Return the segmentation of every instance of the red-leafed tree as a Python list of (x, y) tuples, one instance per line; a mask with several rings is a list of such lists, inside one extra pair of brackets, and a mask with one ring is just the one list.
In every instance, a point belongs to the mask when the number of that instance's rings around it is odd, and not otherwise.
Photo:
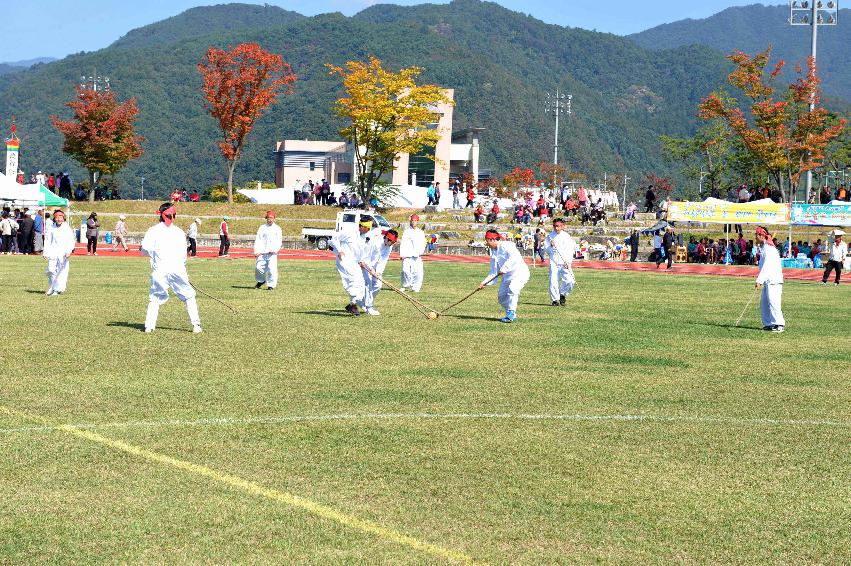
[(268, 52), (255, 43), (243, 43), (227, 50), (209, 47), (204, 59), (197, 67), (203, 78), (203, 90), (208, 111), (217, 121), (224, 138), (218, 145), (227, 163), (228, 178), (227, 182), (228, 202), (233, 203), (233, 176), (235, 168), (242, 155), (247, 137), (264, 110), (274, 103), (281, 92), (288, 94), (292, 93), (291, 85), (297, 78), (290, 67), (280, 55)]
[(77, 98), (66, 105), (74, 111), (74, 119), (67, 121), (60, 120), (57, 116), (51, 116), (52, 124), (65, 138), (63, 150), (89, 171), (89, 201), (94, 201), (96, 183), (103, 174), (115, 174), (131, 160), (143, 154), (140, 144), (143, 139), (135, 134), (133, 123), (138, 113), (135, 97), (121, 104), (117, 101), (113, 92), (108, 89), (96, 90), (77, 87)]
[[(751, 123), (743, 110), (731, 99), (724, 99), (714, 94), (702, 101), (699, 107), (701, 117), (708, 120), (722, 118), (747, 149), (771, 174), (786, 200), (792, 200), (803, 172), (822, 166), (826, 147), (831, 141), (841, 134), (845, 126), (845, 119), (831, 125), (828, 121), (828, 112), (819, 106), (821, 92), (814, 59), (809, 58), (806, 76), (801, 76), (786, 88), (781, 99), (775, 100), (775, 88), (773, 84), (784, 67), (784, 61), (779, 61), (770, 72), (766, 73), (771, 47), (753, 56), (738, 51), (728, 57), (737, 67), (727, 78), (730, 84), (742, 90), (750, 102)], [(811, 102), (816, 106), (812, 111), (809, 107)]]
[[(675, 187), (673, 181), (667, 177), (661, 177), (653, 173), (648, 173), (641, 181), (642, 186), (643, 185), (653, 186), (658, 197), (667, 199)], [(660, 195), (660, 193), (664, 193), (664, 195)]]

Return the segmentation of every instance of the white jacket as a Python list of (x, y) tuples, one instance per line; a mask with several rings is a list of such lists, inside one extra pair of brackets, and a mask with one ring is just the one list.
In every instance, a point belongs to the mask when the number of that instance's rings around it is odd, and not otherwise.
[[(356, 266), (360, 259), (362, 251), (362, 241), (359, 234), (353, 234), (343, 231), (339, 231), (331, 238), (330, 245), (332, 247), (338, 262), (342, 264), (353, 264)], [(342, 252), (343, 258), (339, 257)]]
[[(490, 270), (487, 277), (483, 281), (483, 283), (492, 277), (500, 273), (504, 274), (504, 278), (509, 279), (518, 276), (529, 278), (529, 270), (522, 256), (513, 242), (505, 241), (500, 241), (496, 250), (491, 250)], [(488, 284), (493, 285), (496, 279), (495, 279)]]
[(71, 254), (75, 245), (75, 236), (68, 223), (64, 221), (59, 227), (53, 221), (47, 224), (48, 228), (45, 234), (44, 239), (43, 256), (49, 259), (59, 259)]
[(167, 227), (163, 221), (147, 230), (141, 244), (141, 252), (151, 258), (151, 266), (153, 271), (178, 272), (184, 270), (187, 257), (187, 250), (184, 232), (174, 224)]
[(270, 225), (265, 223), (259, 227), (255, 240), (253, 251), (255, 255), (259, 254), (276, 253), (282, 248), (282, 232), (280, 226), (274, 223)]
[(760, 284), (783, 284), (783, 276), (781, 263), (779, 253), (776, 247), (765, 244), (760, 248), (759, 273), (755, 283)]
[(413, 257), (418, 257), (424, 254), (426, 247), (426, 239), (425, 234), (422, 229), (409, 227), (404, 231), (400, 240), (400, 257), (404, 258)]
[(576, 246), (576, 242), (567, 232), (563, 231), (560, 233), (553, 231), (546, 236), (544, 247), (544, 251), (549, 255), (551, 263), (559, 265), (571, 265), (575, 254)]
[(839, 245), (836, 245), (834, 241), (830, 242), (829, 260), (843, 262), (847, 254), (848, 249), (847, 242), (841, 241)]

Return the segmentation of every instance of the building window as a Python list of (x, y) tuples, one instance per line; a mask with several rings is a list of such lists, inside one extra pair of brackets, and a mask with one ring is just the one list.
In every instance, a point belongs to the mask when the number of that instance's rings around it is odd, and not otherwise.
[(315, 162), (311, 161), (310, 163), (309, 161), (309, 167), (310, 171), (314, 171), (315, 169)]

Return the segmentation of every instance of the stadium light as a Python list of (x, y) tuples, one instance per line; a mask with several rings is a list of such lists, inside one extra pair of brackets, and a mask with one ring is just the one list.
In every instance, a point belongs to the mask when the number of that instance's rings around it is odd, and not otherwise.
[[(790, 11), (789, 24), (794, 26), (807, 25), (812, 27), (811, 46), (811, 56), (814, 62), (816, 61), (817, 45), (817, 32), (819, 25), (837, 25), (839, 8), (837, 0), (829, 0), (826, 4), (820, 0), (810, 2), (806, 0), (800, 3), (796, 0), (790, 0)], [(806, 203), (810, 199), (812, 188), (812, 170), (807, 170), (806, 175)], [(815, 102), (812, 97), (809, 106), (811, 113), (815, 107)]]

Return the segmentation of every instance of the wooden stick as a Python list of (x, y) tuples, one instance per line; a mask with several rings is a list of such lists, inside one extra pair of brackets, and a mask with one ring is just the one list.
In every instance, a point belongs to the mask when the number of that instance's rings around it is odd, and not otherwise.
[(488, 279), (484, 283), (481, 287), (477, 287), (471, 292), (467, 295), (458, 301), (450, 305), (438, 313), (443, 314), (452, 308), (463, 302), (471, 297), (476, 293), (484, 288), (488, 284), (497, 278), (501, 274), (497, 273), (497, 274)]
[(741, 313), (735, 323), (733, 327), (738, 327), (740, 322), (748, 308), (750, 307), (751, 303), (756, 295), (759, 288), (755, 287), (750, 297)]
[(373, 270), (367, 266), (363, 267), (369, 274), (377, 279), (394, 291), (412, 303), (419, 312), (429, 319), (428, 312), (434, 312), (439, 315), (440, 314), (402, 291), (382, 278)]

